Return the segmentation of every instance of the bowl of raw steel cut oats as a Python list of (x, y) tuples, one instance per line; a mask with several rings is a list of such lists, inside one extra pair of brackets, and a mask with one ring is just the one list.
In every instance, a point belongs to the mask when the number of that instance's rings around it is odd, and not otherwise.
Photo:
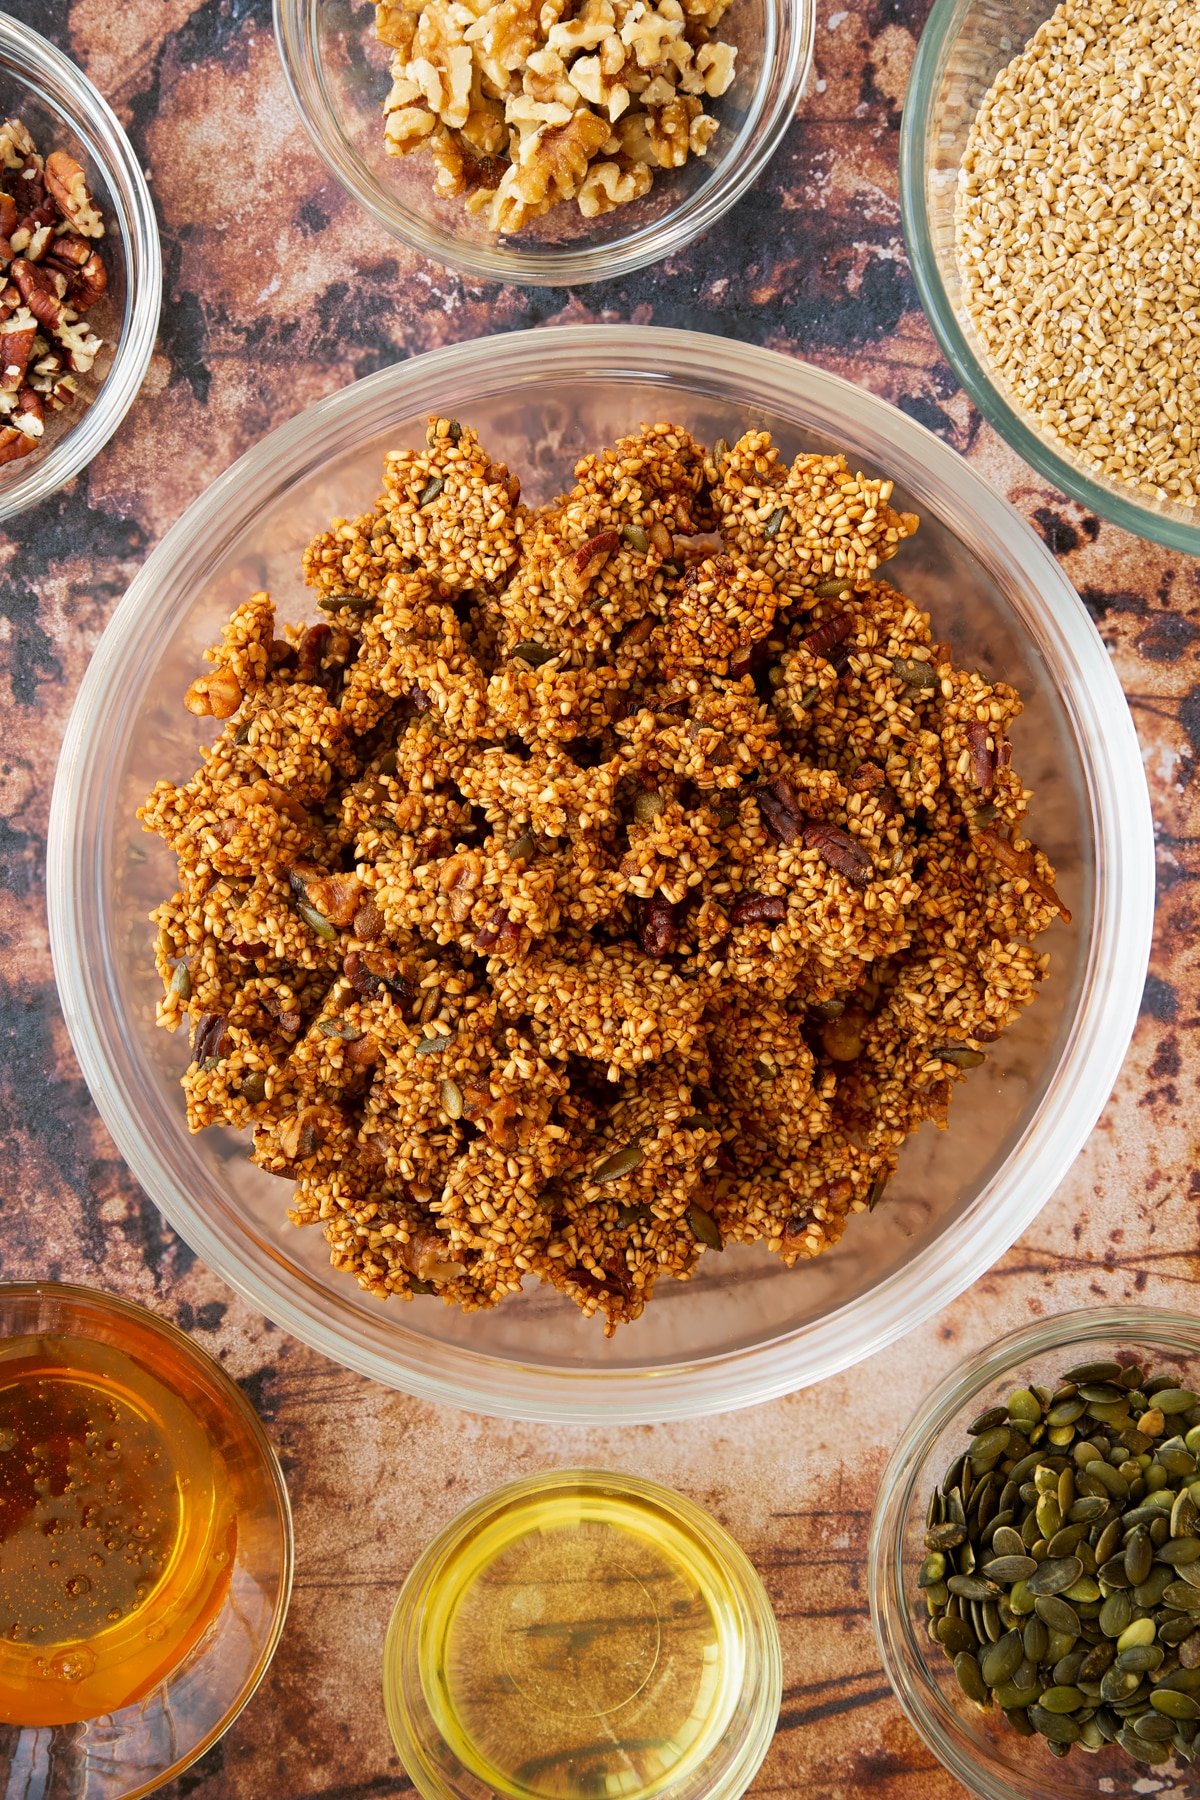
[(1200, 555), (1200, 392), (1197, 357), (1200, 280), (1200, 149), (1195, 130), (1195, 73), (1200, 53), (1200, 11), (1171, 0), (936, 0), (919, 45), (904, 110), (899, 168), (904, 229), (918, 292), (945, 356), (982, 414), (1028, 463), (1084, 507), (1144, 537)]
[(568, 285), (620, 276), (679, 251), (716, 222), (763, 171), (793, 117), (812, 63), (815, 11), (812, 0), (586, 0), (580, 7), (509, 0), (469, 10), (445, 0), (410, 7), (401, 0), (275, 0), (275, 34), (294, 101), (309, 135), (341, 184), (382, 226), (435, 262), (487, 280)]
[(600, 325), (506, 335), (409, 359), (322, 402), (254, 448), (186, 513), (138, 575), (91, 663), (65, 740), (50, 828), (50, 923), (65, 1017), (97, 1105), (141, 1183), (202, 1257), (272, 1317), (337, 1360), (429, 1398), (522, 1417), (647, 1419), (703, 1414), (789, 1391), (855, 1362), (928, 1317), (994, 1261), (1042, 1206), (1096, 1120), (1129, 1039), (1144, 977), (1152, 907), (1151, 827), (1137, 743), (1107, 655), (1078, 598), (1036, 536), (946, 447), (886, 403), (784, 356), (691, 333)]

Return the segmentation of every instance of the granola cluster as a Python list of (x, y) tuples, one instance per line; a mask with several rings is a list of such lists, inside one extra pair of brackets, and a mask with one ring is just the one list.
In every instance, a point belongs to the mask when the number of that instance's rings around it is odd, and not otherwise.
[(83, 318), (107, 290), (107, 272), (95, 243), (106, 231), (80, 165), (67, 152), (55, 151), (43, 160), (22, 121), (10, 118), (0, 126), (0, 466), (35, 451), (44, 433), (47, 409), (58, 412), (70, 404), (78, 391), (77, 377), (90, 372), (103, 342)]
[(1045, 858), (1022, 834), (1029, 796), (1010, 764), (1009, 729), (1021, 702), (1007, 684), (955, 666), (918, 606), (876, 575), (918, 524), (889, 506), (890, 483), (853, 474), (840, 456), (801, 455), (789, 466), (759, 430), (708, 451), (677, 426), (658, 424), (578, 462), (571, 492), (534, 510), (466, 425), (436, 419), (423, 449), (392, 453), (375, 509), (316, 537), (304, 565), (326, 622), (277, 632), (272, 601), (260, 592), (239, 607), (186, 698), (191, 712), (224, 722), (190, 781), (158, 783), (140, 815), (176, 852), (180, 887), (156, 912), (162, 1025), (190, 1028), (192, 1061), (183, 1079), (190, 1125), (250, 1128), (256, 1164), (295, 1182), (291, 1218), (323, 1226), (335, 1264), (379, 1296), (434, 1292), (468, 1310), (500, 1301), (532, 1274), (613, 1325), (638, 1316), (661, 1274), (686, 1279), (704, 1251), (761, 1239), (788, 1264), (818, 1255), (882, 1195), (904, 1140), (924, 1118), (945, 1125), (951, 1090), (1033, 997), (1047, 963), (1033, 942), (1063, 909)]
[(514, 234), (559, 203), (573, 200), (587, 219), (648, 194), (657, 170), (680, 168), (690, 156), (703, 156), (719, 124), (704, 107), (727, 90), (734, 78), (736, 49), (714, 36), (730, 0), (463, 0), (383, 0), (376, 8), (376, 34), (392, 51), (392, 88), (385, 105), (387, 150), (398, 157), (427, 146), (436, 166), (435, 189), (459, 197), (497, 233)]

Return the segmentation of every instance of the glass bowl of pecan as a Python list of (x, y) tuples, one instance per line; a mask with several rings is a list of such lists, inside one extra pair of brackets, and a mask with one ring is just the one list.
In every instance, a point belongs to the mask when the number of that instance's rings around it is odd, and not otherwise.
[(678, 252), (713, 225), (759, 176), (791, 123), (812, 64), (815, 21), (814, 0), (583, 0), (577, 5), (512, 0), (470, 13), (446, 3), (362, 5), (359, 0), (275, 0), (276, 37), (293, 99), (312, 140), (343, 187), (387, 230), (434, 261), (478, 278), (521, 284), (573, 285), (619, 277)]
[[(56, 970), (69, 1031), (104, 1119), (141, 1183), (197, 1252), (267, 1313), (338, 1361), (432, 1400), (538, 1419), (636, 1420), (701, 1415), (801, 1388), (880, 1349), (952, 1299), (1016, 1240), (1064, 1174), (1106, 1101), (1137, 1013), (1152, 921), (1152, 836), (1141, 762), (1118, 682), (1084, 607), (1038, 539), (957, 456), (892, 407), (826, 374), (771, 352), (686, 332), (590, 325), (507, 335), (416, 357), (331, 397), (266, 439), (189, 509), (136, 579), (95, 655), (68, 729), (52, 811), (48, 889)], [(820, 915), (826, 891), (886, 989), (889, 918), (928, 858), (876, 790), (919, 780), (939, 741), (980, 836), (937, 864), (953, 889), (970, 887), (980, 851), (1009, 864), (996, 883), (1040, 905), (1037, 1002), (977, 1046), (937, 1042), (950, 1119), (906, 1137), (883, 1193), (811, 1192), (811, 1156), (775, 1132), (785, 1093), (831, 1095), (831, 1060), (861, 1064), (875, 989), (805, 1019), (800, 1038), (770, 992), (804, 956), (784, 916), (804, 888)], [(349, 1135), (331, 1186), (306, 1179), (332, 1144), (323, 1107), (336, 1090), (370, 1089), (370, 1137), (408, 1117), (427, 1150), (511, 1179), (531, 1258), (488, 1292), (465, 1290), (507, 1237), (462, 1214), (453, 1256), (412, 1265), (421, 1171), (413, 1164), (400, 1212), (340, 1202), (364, 1145)], [(438, 601), (439, 650), (417, 703), (411, 671), (430, 652), (417, 617), (363, 654), (376, 579), (404, 606), (421, 582), (392, 528), (456, 555), (483, 519), (501, 561), (523, 542), (532, 595), (562, 531), (584, 531), (549, 602), (512, 612), (507, 653), (485, 593), (498, 569), (456, 577), (461, 617)], [(774, 714), (829, 705), (826, 762), (842, 757), (840, 698), (877, 666), (883, 707), (944, 707), (942, 731), (896, 757), (867, 713), (855, 723), (854, 792), (817, 764), (765, 782)], [(580, 746), (569, 697), (598, 719), (621, 689), (605, 671), (613, 609), (683, 588), (669, 647), (678, 689), (659, 707), (620, 710)], [(796, 482), (854, 500), (819, 575), (801, 577), (802, 638), (742, 672), (709, 601), (758, 630), (802, 544)], [(644, 1311), (594, 1273), (536, 1267), (554, 1233), (565, 1257), (581, 1243), (557, 1218), (607, 1219), (622, 1248), (648, 1242), (678, 1189), (677, 1243), (704, 1251), (662, 1274)], [(713, 930), (762, 1006), (736, 1001), (723, 1037), (691, 1007), (694, 915), (636, 897), (685, 838)], [(340, 767), (329, 831), (462, 836), (395, 872), (367, 906), (352, 862), (313, 866), (309, 815), (323, 742)], [(595, 828), (594, 881), (623, 888), (590, 944), (525, 944), (565, 864), (550, 840)], [(672, 468), (672, 528), (650, 513), (597, 542), (587, 532), (590, 484), (628, 503), (619, 472), (633, 456)], [(806, 1215), (805, 1240), (747, 1241), (733, 1116), (782, 1206)], [(260, 994), (269, 1019), (257, 1041), (302, 1035), (314, 1103), (282, 1118), (246, 1023)], [(558, 1175), (545, 1212), (522, 1204), (529, 1146), (498, 1141), (537, 1112), (546, 1147), (585, 1135), (591, 1154)], [(198, 1001), (229, 960), (189, 956), (230, 918), (247, 978), (220, 1015)], [(955, 721), (960, 678), (1024, 702), (998, 735)], [(805, 871), (772, 894), (738, 874), (726, 932), (716, 879), (739, 842), (745, 868)], [(685, 1099), (662, 1073), (704, 1036), (715, 1064), (710, 1093)], [(531, 697), (556, 692), (566, 708), (554, 745), (521, 749)], [(618, 784), (625, 749), (688, 766), (631, 797)], [(404, 747), (380, 756), (371, 732), (393, 715), (371, 668), (403, 687)], [(388, 1030), (412, 1071), (393, 1095), (380, 1088), (370, 1040)], [(698, 528), (717, 513), (732, 532), (736, 595)], [(877, 552), (895, 586), (866, 574), (849, 647), (846, 574)], [(1000, 830), (1026, 789), (1042, 861)], [(840, 1120), (848, 1164), (868, 1178), (867, 1118)], [(144, 837), (137, 812), (154, 789), (153, 813), (184, 857)], [(502, 1077), (477, 1071), (482, 1034), (511, 1050)], [(622, 613), (639, 666), (652, 666), (659, 639)], [(384, 463), (401, 524), (371, 524)], [(905, 1091), (911, 1078), (900, 1062), (876, 1065), (875, 1093)], [(479, 742), (485, 688), (513, 725)], [(272, 682), (275, 724), (238, 708)], [(227, 877), (244, 854), (287, 880)], [(343, 705), (362, 725), (351, 757), (339, 749)], [(195, 809), (198, 748), (218, 742), (199, 775), (213, 802)], [(590, 874), (572, 902), (576, 923), (594, 913)], [(228, 779), (249, 757), (275, 772), (239, 784)], [(192, 1067), (185, 1037), (156, 1028), (191, 1012)], [(274, 962), (299, 956), (290, 1003)], [(497, 1191), (471, 1218), (501, 1225)], [(288, 723), (307, 708), (314, 726), (298, 744)], [(546, 514), (573, 477), (587, 491)], [(600, 1048), (583, 1040), (598, 995)]]
[(145, 178), (115, 113), (79, 69), (53, 45), (13, 17), (0, 17), (0, 518), (12, 517), (63, 486), (88, 464), (116, 430), (140, 389), (155, 343), (161, 296), (161, 256), (157, 225)]

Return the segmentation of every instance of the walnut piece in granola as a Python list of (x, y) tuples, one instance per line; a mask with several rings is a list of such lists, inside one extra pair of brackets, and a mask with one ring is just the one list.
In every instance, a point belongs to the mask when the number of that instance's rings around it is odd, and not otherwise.
[(385, 148), (396, 157), (427, 147), (435, 163), (435, 187), (440, 194), (458, 196), (498, 234), (515, 234), (556, 205), (573, 200), (586, 218), (596, 217), (648, 194), (657, 171), (681, 167), (690, 156), (704, 156), (719, 123), (705, 105), (725, 93), (735, 78), (736, 48), (714, 36), (731, 0), (493, 0), (382, 0), (376, 7), (376, 36), (391, 49), (392, 87), (385, 104)]
[(799, 456), (788, 466), (763, 431), (709, 451), (676, 426), (659, 423), (579, 461), (570, 492), (536, 509), (465, 424), (431, 419), (425, 448), (392, 453), (375, 508), (316, 536), (303, 561), (323, 622), (278, 630), (271, 598), (256, 593), (235, 612), (184, 703), (222, 728), (190, 781), (158, 783), (140, 816), (175, 852), (178, 888), (156, 911), (161, 1025), (190, 1030), (192, 1060), (183, 1080), (191, 1129), (222, 1123), (252, 1131), (255, 1163), (294, 1182), (291, 1218), (323, 1227), (334, 1263), (378, 1296), (433, 1293), (467, 1310), (494, 1304), (534, 1277), (612, 1327), (639, 1314), (663, 1275), (681, 1279), (725, 1243), (762, 1241), (790, 1266), (837, 1243), (851, 1215), (872, 1210), (921, 1120), (945, 1125), (951, 1092), (1033, 997), (1048, 965), (1035, 940), (1065, 909), (1023, 823), (1031, 797), (1012, 767), (1009, 731), (1022, 703), (1004, 681), (956, 667), (919, 606), (879, 576), (918, 523), (891, 506), (891, 484), (857, 475), (838, 456)]

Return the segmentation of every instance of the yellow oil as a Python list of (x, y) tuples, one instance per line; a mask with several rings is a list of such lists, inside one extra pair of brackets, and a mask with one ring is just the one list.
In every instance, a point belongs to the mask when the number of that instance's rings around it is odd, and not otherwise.
[(721, 1742), (743, 1686), (745, 1659), (742, 1612), (719, 1561), (683, 1520), (635, 1494), (559, 1487), (518, 1497), (454, 1548), (427, 1597), (417, 1645), (422, 1687), (442, 1739), (455, 1758), (504, 1800), (647, 1800), (699, 1770)]

